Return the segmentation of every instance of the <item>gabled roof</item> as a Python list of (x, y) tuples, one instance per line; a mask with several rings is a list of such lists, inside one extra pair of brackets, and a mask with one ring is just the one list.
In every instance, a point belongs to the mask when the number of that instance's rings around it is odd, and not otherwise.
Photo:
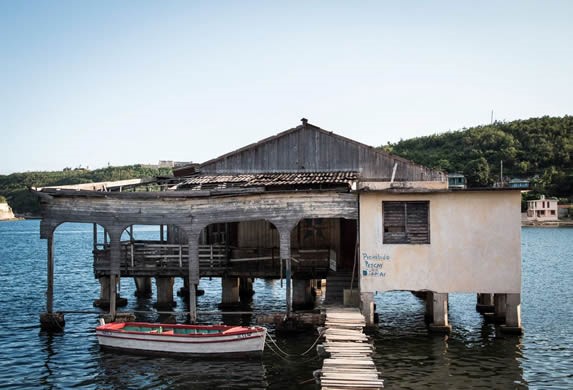
[(349, 171), (358, 172), (362, 178), (370, 178), (388, 180), (392, 177), (397, 181), (412, 181), (443, 180), (443, 174), (405, 159), (323, 129), (317, 126), (310, 124), (303, 117), (302, 124), (298, 126), (207, 161), (199, 165), (198, 171), (205, 174), (284, 172), (302, 172), (306, 171), (321, 172), (331, 171), (336, 172)]

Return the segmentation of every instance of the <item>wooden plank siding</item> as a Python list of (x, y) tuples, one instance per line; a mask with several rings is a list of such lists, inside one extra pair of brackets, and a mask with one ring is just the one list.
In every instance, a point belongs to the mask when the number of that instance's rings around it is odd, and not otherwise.
[(340, 218), (357, 219), (357, 194), (341, 193), (332, 191), (314, 192), (305, 191), (280, 193), (281, 192), (213, 197), (194, 197), (181, 192), (179, 198), (159, 198), (152, 193), (145, 197), (140, 194), (128, 196), (135, 193), (106, 193), (105, 197), (82, 194), (72, 191), (58, 191), (42, 201), (43, 212), (40, 233), (42, 238), (47, 238), (59, 224), (66, 222), (96, 223), (105, 227), (117, 226), (125, 228), (131, 225), (175, 225), (188, 231), (192, 228), (202, 229), (209, 224), (231, 222), (266, 220), (276, 225), (286, 220), (297, 221), (306, 218)]
[(310, 124), (302, 125), (256, 143), (237, 150), (201, 164), (199, 170), (204, 174), (239, 173), (283, 172), (304, 171), (350, 171), (359, 172), (362, 179), (390, 180), (394, 166), (398, 164), (394, 181), (440, 181), (445, 180), (443, 174), (401, 158), (376, 149), (372, 147), (326, 131)]
[(390, 201), (382, 202), (383, 208), (383, 227), (384, 225), (383, 242), (386, 244), (430, 244), (429, 214), (429, 202), (425, 201), (412, 201), (408, 202)]

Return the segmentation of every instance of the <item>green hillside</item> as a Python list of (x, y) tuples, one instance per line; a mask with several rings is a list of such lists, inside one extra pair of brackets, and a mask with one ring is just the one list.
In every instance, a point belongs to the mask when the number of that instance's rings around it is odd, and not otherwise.
[(67, 168), (62, 171), (28, 172), (5, 175), (0, 175), (0, 197), (5, 197), (16, 214), (37, 214), (39, 211), (39, 205), (36, 196), (31, 193), (28, 189), (31, 187), (66, 185), (95, 182), (123, 180), (137, 178), (172, 175), (171, 169), (165, 168), (160, 169), (145, 167), (141, 165), (131, 165), (133, 166), (110, 167), (93, 170), (81, 169), (83, 168), (71, 169)]
[(545, 117), (507, 122), (496, 122), (492, 124), (405, 140), (383, 146), (385, 150), (427, 166), (450, 172), (460, 172), (466, 175), (469, 187), (489, 186), (498, 181), (500, 174), (500, 163), (503, 162), (503, 171), (504, 179), (515, 178), (530, 178), (535, 190), (552, 196), (569, 197), (573, 195), (573, 116), (555, 117)]

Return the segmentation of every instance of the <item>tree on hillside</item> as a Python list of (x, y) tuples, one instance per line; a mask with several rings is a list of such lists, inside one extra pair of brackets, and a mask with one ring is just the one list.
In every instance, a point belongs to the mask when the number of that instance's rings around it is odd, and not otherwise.
[(479, 158), (469, 161), (466, 165), (463, 172), (467, 180), (468, 186), (473, 187), (486, 187), (491, 185), (493, 181), (490, 177), (490, 170), (489, 165), (487, 161), (484, 157), (479, 157)]
[(386, 145), (383, 149), (423, 165), (451, 172), (464, 172), (469, 175), (467, 183), (471, 186), (479, 186), (490, 185), (500, 177), (496, 168), (503, 161), (504, 176), (534, 179), (536, 190), (547, 195), (564, 197), (573, 196), (571, 183), (573, 172), (573, 116), (555, 117), (544, 117), (508, 122), (496, 122), (492, 124), (405, 140)]

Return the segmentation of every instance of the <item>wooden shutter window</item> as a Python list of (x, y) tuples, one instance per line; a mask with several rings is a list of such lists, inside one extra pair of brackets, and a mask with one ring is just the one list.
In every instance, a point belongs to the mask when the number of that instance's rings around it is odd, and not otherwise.
[(392, 201), (390, 202), (383, 202), (383, 224), (384, 228), (383, 237), (383, 243), (388, 244), (430, 244), (429, 219), (429, 201), (403, 202), (398, 202)]

